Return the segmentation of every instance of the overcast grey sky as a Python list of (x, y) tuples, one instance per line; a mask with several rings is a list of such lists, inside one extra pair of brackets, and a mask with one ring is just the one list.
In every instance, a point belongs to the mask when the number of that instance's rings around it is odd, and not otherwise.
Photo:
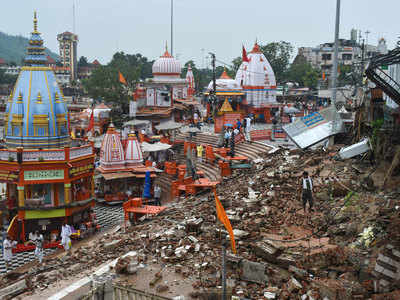
[[(262, 43), (284, 40), (292, 43), (296, 48), (302, 46), (312, 46), (333, 40), (336, 0), (273, 0), (174, 0), (174, 54), (179, 54), (179, 60), (183, 63), (193, 58), (198, 66), (202, 65), (202, 48), (206, 54), (211, 51), (216, 53), (218, 59), (228, 62), (241, 54), (241, 45), (244, 44), (247, 49), (251, 49), (256, 38)], [(45, 41), (45, 46), (58, 53), (56, 34), (73, 29), (72, 2), (76, 4), (76, 32), (79, 36), (78, 56), (87, 56), (91, 62), (95, 57), (103, 64), (108, 62), (117, 50), (129, 53), (140, 53), (153, 60), (164, 52), (165, 41), (170, 39), (170, 0), (11, 0), (0, 0), (0, 31), (28, 36), (32, 28), (32, 17), (34, 9), (38, 11), (39, 29)], [(351, 27), (371, 32), (368, 39), (370, 44), (377, 44), (378, 38), (383, 37), (387, 40), (389, 48), (393, 48), (400, 34), (398, 15), (400, 8), (400, 0), (342, 0), (340, 38), (349, 38)]]

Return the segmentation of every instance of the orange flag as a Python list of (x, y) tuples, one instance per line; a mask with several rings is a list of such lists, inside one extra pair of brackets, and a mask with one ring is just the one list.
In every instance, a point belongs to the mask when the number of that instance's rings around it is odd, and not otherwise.
[(216, 204), (217, 217), (225, 227), (228, 232), (230, 236), (232, 250), (236, 255), (236, 248), (234, 236), (231, 224), (225, 212), (224, 208), (219, 199), (216, 192), (216, 188), (213, 189), (213, 190), (215, 198)]
[(127, 85), (127, 83), (124, 77), (120, 71), (118, 71), (119, 73), (119, 81), (123, 84)]

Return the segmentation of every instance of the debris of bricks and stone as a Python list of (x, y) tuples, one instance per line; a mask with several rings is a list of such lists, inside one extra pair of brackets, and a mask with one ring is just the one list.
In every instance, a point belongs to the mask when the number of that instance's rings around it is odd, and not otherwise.
[[(258, 159), (251, 170), (235, 170), (232, 176), (223, 180), (216, 190), (235, 231), (238, 253), (234, 255), (228, 251), (227, 260), (227, 284), (230, 295), (251, 299), (399, 299), (400, 277), (400, 189), (390, 188), (382, 189), (379, 185), (379, 170), (374, 170), (368, 163), (355, 158), (343, 162), (336, 159), (339, 146), (326, 150), (321, 149), (306, 151), (283, 149), (264, 155), (263, 159)], [(58, 255), (47, 258), (42, 266), (33, 265), (26, 273), (10, 273), (0, 279), (0, 295), (14, 294), (28, 286), (32, 289), (24, 295), (38, 293), (56, 281), (71, 278), (84, 271), (112, 260), (119, 258), (113, 271), (117, 275), (114, 281), (123, 286), (141, 285), (151, 293), (172, 297), (182, 295), (188, 298), (212, 299), (210, 295), (221, 293), (221, 244), (229, 241), (229, 235), (216, 219), (214, 198), (211, 194), (182, 198), (171, 204), (164, 213), (118, 231), (107, 233), (75, 248), (70, 256), (62, 257)], [(315, 189), (315, 211), (304, 213), (300, 197), (297, 191), (299, 180), (306, 169), (312, 177)], [(192, 285), (190, 289), (178, 289), (182, 282)], [(120, 258), (123, 254), (133, 251), (136, 255)]]

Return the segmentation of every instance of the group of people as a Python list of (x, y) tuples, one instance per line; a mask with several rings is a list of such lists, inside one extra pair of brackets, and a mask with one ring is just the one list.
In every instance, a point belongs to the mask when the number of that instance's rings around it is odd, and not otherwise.
[(252, 119), (250, 115), (247, 115), (243, 120), (243, 124), (240, 119), (237, 119), (236, 123), (233, 127), (229, 127), (225, 129), (224, 136), (224, 147), (228, 147), (231, 140), (231, 144), (233, 139), (233, 143), (234, 141), (234, 137), (240, 133), (242, 132), (244, 135), (245, 139), (247, 142), (251, 142), (251, 138), (250, 134), (251, 128)]
[[(39, 262), (42, 263), (44, 255), (44, 239), (43, 234), (38, 230), (29, 233), (29, 239), (27, 243), (29, 245), (34, 245), (35, 247), (34, 255)], [(18, 242), (12, 239), (12, 237), (8, 234), (4, 237), (3, 246), (3, 257), (7, 271), (10, 268), (12, 260), (13, 254), (12, 250), (17, 246)], [(71, 235), (76, 231), (73, 226), (69, 225), (64, 221), (61, 228), (61, 233), (60, 235), (61, 239), (60, 243), (67, 252), (69, 252), (71, 248), (72, 244), (71, 239)], [(86, 226), (83, 222), (80, 228), (81, 232), (85, 232), (87, 230)], [(154, 193), (156, 198), (157, 194), (159, 199), (161, 195), (161, 190), (160, 188), (158, 194)], [(93, 221), (93, 226), (96, 227), (98, 221)], [(94, 213), (90, 213), (92, 218), (96, 219), (96, 216), (92, 216)]]

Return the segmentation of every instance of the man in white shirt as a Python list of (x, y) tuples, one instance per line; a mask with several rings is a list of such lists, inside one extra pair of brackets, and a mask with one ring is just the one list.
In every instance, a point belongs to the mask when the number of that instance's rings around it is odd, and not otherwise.
[(154, 199), (155, 205), (161, 206), (161, 200), (160, 202), (161, 194), (161, 189), (159, 185), (157, 184), (155, 184), (154, 187)]
[(248, 115), (244, 120), (245, 126), (244, 125), (245, 129), (244, 127), (245, 139), (246, 141), (251, 142), (250, 132), (251, 130), (251, 119)]
[(37, 258), (38, 259), (40, 264), (42, 263), (44, 253), (43, 250), (43, 245), (44, 239), (42, 233), (41, 235), (37, 229), (35, 232), (36, 237), (35, 242), (35, 250), (34, 254)]
[(231, 136), (231, 132), (230, 128), (227, 128), (225, 132), (224, 137), (225, 142), (224, 143), (224, 147), (227, 148), (229, 144), (229, 140)]
[(8, 269), (10, 265), (12, 258), (13, 254), (12, 253), (12, 248), (14, 248), (17, 244), (17, 242), (12, 240), (11, 239), (8, 233), (3, 243), (3, 258), (5, 263), (6, 269)]
[(313, 186), (312, 181), (307, 171), (303, 171), (303, 176), (301, 179), (302, 198), (304, 213), (306, 212), (306, 207), (308, 201), (309, 204), (309, 212), (313, 211), (312, 206), (313, 208)]
[(62, 226), (61, 233), (61, 244), (67, 252), (70, 250), (71, 246), (71, 241), (70, 237), (72, 233), (70, 226), (65, 222), (64, 222)]

